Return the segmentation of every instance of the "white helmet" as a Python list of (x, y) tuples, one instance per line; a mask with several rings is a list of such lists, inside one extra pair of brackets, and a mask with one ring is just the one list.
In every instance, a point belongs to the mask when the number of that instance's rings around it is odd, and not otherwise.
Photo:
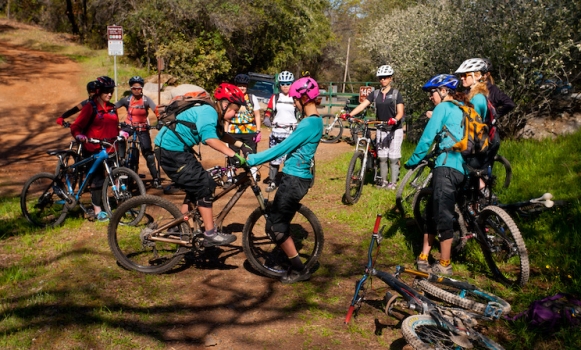
[(291, 72), (287, 71), (282, 71), (278, 76), (278, 82), (281, 83), (292, 83), (294, 80), (294, 76)]
[(487, 62), (483, 59), (479, 58), (472, 58), (463, 62), (459, 68), (455, 71), (455, 75), (456, 74), (475, 72), (487, 72), (488, 70), (488, 66)]
[(381, 65), (377, 70), (376, 76), (380, 77), (381, 76), (390, 76), (394, 74), (394, 71), (391, 66), (387, 65)]

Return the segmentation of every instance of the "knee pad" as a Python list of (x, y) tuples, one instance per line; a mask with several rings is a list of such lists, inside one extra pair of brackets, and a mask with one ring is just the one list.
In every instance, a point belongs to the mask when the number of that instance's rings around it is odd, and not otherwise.
[(197, 206), (205, 208), (211, 208), (212, 206), (213, 201), (213, 197), (207, 197), (197, 200)]
[(270, 239), (278, 245), (282, 244), (289, 236), (288, 233), (282, 232), (276, 232), (271, 229), (267, 229), (266, 232)]
[(443, 241), (448, 239), (452, 239), (454, 235), (454, 231), (452, 230), (445, 230), (441, 232), (438, 232), (438, 237), (440, 241)]

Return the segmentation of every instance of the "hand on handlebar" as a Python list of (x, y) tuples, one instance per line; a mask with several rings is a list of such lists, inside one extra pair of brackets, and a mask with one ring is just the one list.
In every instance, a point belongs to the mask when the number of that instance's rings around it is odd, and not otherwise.
[(80, 134), (76, 136), (75, 139), (80, 142), (83, 143), (87, 142), (88, 140), (87, 136)]
[(246, 156), (247, 158), (248, 154), (254, 153), (253, 149), (249, 146), (246, 144), (244, 142), (240, 148), (240, 149), (243, 154), (245, 158)]
[(352, 117), (348, 114), (350, 113), (344, 113), (340, 115), (340, 118), (344, 120), (347, 120), (351, 118)]
[(397, 121), (395, 118), (391, 118), (389, 119), (387, 124), (390, 125), (394, 125), (398, 122)]
[(124, 138), (125, 140), (129, 138), (129, 133), (125, 132), (127, 131), (122, 130), (119, 132), (119, 136)]
[(64, 118), (62, 116), (58, 118), (57, 117), (56, 122), (57, 124), (62, 126), (64, 127), (65, 125), (64, 124), (66, 123)]
[(246, 159), (237, 153), (232, 157), (229, 157), (231, 164), (233, 164), (236, 168), (240, 168), (244, 167), (247, 163), (246, 164)]

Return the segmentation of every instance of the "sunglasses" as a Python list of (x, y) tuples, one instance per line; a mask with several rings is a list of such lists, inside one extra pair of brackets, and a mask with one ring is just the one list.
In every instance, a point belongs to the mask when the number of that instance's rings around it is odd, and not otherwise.
[(280, 83), (280, 86), (289, 86), (292, 84), (290, 83), (284, 82), (286, 83)]
[(393, 77), (391, 76), (381, 76), (383, 77), (379, 77), (380, 82), (382, 80), (384, 80), (389, 79)]
[(464, 78), (471, 77), (473, 73), (460, 73), (459, 76), (460, 78)]
[(433, 89), (427, 92), (428, 97), (429, 97), (431, 98), (433, 94), (437, 92), (437, 89)]
[(144, 88), (140, 87), (131, 87), (131, 90), (141, 90)]
[(114, 91), (114, 89), (112, 88), (108, 89), (102, 89), (101, 92), (103, 94), (112, 94)]

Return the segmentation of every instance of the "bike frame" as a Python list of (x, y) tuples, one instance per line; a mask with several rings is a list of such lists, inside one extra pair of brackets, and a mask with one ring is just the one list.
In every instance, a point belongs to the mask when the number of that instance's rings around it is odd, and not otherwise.
[[(375, 146), (375, 142), (372, 138), (370, 133), (371, 129), (369, 126), (371, 124), (380, 124), (383, 122), (372, 121), (368, 121), (358, 120), (364, 123), (363, 135), (358, 141), (356, 146), (355, 153), (356, 153), (362, 149), (364, 158), (363, 157), (362, 167), (359, 175), (361, 179), (365, 179), (365, 173), (367, 170), (368, 155), (372, 152), (372, 161), (375, 162), (377, 155), (377, 151)], [(376, 164), (373, 165), (374, 171), (374, 181), (378, 180), (377, 179), (377, 171)]]

